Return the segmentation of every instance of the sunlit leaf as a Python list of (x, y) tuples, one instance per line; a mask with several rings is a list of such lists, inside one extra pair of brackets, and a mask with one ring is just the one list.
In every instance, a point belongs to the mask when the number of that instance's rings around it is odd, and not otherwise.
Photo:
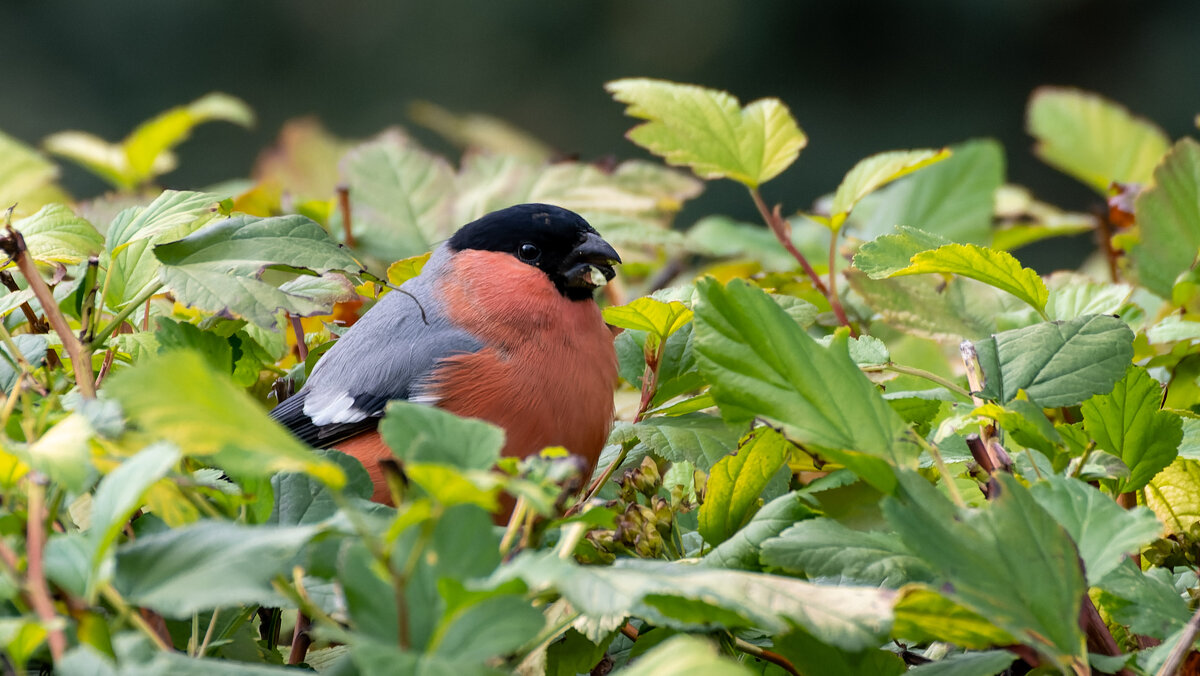
[(67, 206), (50, 203), (33, 215), (14, 221), (13, 227), (22, 233), (31, 256), (39, 262), (48, 264), (59, 263), (70, 265), (78, 263), (102, 251), (105, 239), (90, 222), (74, 214)]
[(736, 452), (718, 461), (710, 470), (704, 500), (699, 511), (699, 531), (706, 541), (713, 545), (719, 545), (744, 526), (757, 510), (760, 495), (772, 477), (786, 462), (792, 448), (789, 442), (773, 429), (757, 430)]
[(979, 281), (1010, 293), (1040, 311), (1044, 310), (1049, 294), (1045, 285), (1035, 271), (1023, 267), (1011, 254), (993, 249), (966, 244), (948, 244), (932, 250), (918, 253), (912, 256), (910, 265), (900, 270), (893, 272), (889, 276), (899, 276), (930, 273), (955, 274)]
[(1017, 642), (1012, 636), (990, 622), (984, 617), (953, 601), (924, 585), (908, 585), (900, 591), (900, 595), (894, 607), (895, 617), (892, 636), (917, 642), (945, 641), (970, 649), (983, 649), (998, 645), (1009, 645)]
[(1123, 107), (1095, 94), (1075, 89), (1054, 87), (1042, 87), (1034, 91), (1027, 110), (1027, 129), (1038, 141), (1034, 151), (1047, 163), (1075, 177), (1105, 196), (1113, 181), (1124, 183), (1149, 183), (1155, 166), (1169, 147), (1169, 139), (1157, 126), (1142, 118), (1133, 115)]
[(70, 199), (54, 182), (59, 173), (58, 168), (30, 147), (5, 134), (0, 133), (0, 209), (16, 205), (15, 215), (19, 217), (34, 213), (45, 204), (52, 202), (64, 202)]
[(816, 516), (816, 512), (806, 505), (798, 492), (791, 492), (772, 500), (755, 513), (751, 521), (724, 542), (707, 553), (703, 559), (704, 564), (720, 568), (742, 570), (760, 570), (760, 551), (763, 545), (797, 522)]
[(408, 113), (417, 123), (436, 132), (459, 147), (468, 150), (522, 157), (538, 160), (548, 160), (555, 154), (553, 149), (533, 136), (498, 118), (476, 113), (456, 113), (428, 101), (416, 101), (409, 106)]
[(1171, 291), (1179, 275), (1193, 267), (1200, 247), (1200, 143), (1186, 137), (1177, 143), (1154, 170), (1153, 183), (1139, 194), (1134, 203), (1141, 241), (1130, 251), (1140, 283), (1163, 298), (1171, 298)]
[(664, 302), (646, 295), (622, 306), (612, 306), (604, 308), (603, 314), (606, 322), (614, 326), (647, 332), (653, 343), (649, 349), (656, 349), (657, 345), (692, 320), (693, 312), (680, 301)]
[(672, 165), (689, 166), (701, 179), (730, 178), (753, 188), (777, 176), (795, 160), (807, 139), (783, 103), (776, 99), (761, 99), (742, 108), (736, 98), (723, 91), (653, 79), (624, 79), (607, 83), (606, 88), (617, 101), (628, 104), (626, 114), (646, 121), (628, 132), (629, 139), (664, 158)]
[(389, 403), (379, 427), (380, 434), (396, 456), (406, 463), (427, 463), (444, 464), (466, 470), (470, 469), (489, 470), (500, 457), (500, 451), (504, 444), (505, 436), (503, 429), (481, 420), (464, 418), (436, 408), (400, 400)]
[(122, 143), (127, 163), (129, 183), (135, 185), (157, 174), (155, 164), (163, 154), (188, 138), (196, 125), (212, 121), (226, 121), (250, 128), (254, 122), (253, 112), (245, 102), (227, 94), (215, 92), (206, 95), (186, 105), (173, 108), (139, 125)]
[(881, 187), (895, 180), (924, 167), (948, 158), (951, 152), (945, 148), (939, 151), (923, 149), (921, 150), (893, 151), (876, 154), (859, 161), (845, 176), (835, 192), (830, 209), (830, 225), (835, 230), (839, 229), (857, 203), (867, 195)]
[(1155, 476), (1145, 487), (1145, 504), (1153, 510), (1166, 527), (1168, 533), (1182, 533), (1200, 520), (1200, 461), (1178, 458)]
[(909, 226), (897, 225), (892, 234), (884, 234), (862, 245), (854, 257), (854, 265), (872, 279), (881, 279), (893, 276), (911, 265), (913, 257), (920, 253), (936, 249), (949, 243), (944, 237)]
[(406, 258), (395, 262), (388, 266), (386, 274), (389, 283), (399, 286), (408, 280), (418, 276), (431, 255), (430, 253), (426, 253)]

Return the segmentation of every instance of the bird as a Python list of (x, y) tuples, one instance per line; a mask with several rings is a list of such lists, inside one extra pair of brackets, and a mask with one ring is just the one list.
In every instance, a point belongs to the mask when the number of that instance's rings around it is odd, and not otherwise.
[(380, 463), (394, 457), (378, 434), (378, 424), (390, 400), (407, 400), (496, 424), (507, 433), (502, 456), (525, 457), (549, 446), (562, 446), (594, 469), (614, 419), (613, 392), (618, 379), (614, 337), (594, 299), (596, 289), (613, 279), (620, 256), (583, 217), (565, 208), (533, 202), (497, 210), (467, 224), (435, 248), (420, 274), (381, 298), (320, 357), (302, 388), (271, 410), (271, 416), (309, 446), (337, 449), (359, 459), (373, 480), (373, 501), (391, 504), (391, 495)]

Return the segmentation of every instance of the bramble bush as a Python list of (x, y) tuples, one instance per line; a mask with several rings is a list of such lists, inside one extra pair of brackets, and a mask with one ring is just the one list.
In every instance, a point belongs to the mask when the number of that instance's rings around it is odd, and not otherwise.
[[(987, 139), (872, 155), (850, 168), (841, 182), (775, 207), (759, 191), (795, 161), (807, 139), (781, 100), (763, 99), (744, 106), (725, 92), (649, 79), (624, 79), (606, 86), (636, 121), (627, 138), (665, 161), (565, 162), (540, 141), (497, 120), (419, 105), (412, 117), (464, 149), (459, 159), (431, 153), (398, 127), (365, 142), (335, 138), (313, 120), (290, 121), (250, 175), (199, 191), (160, 190), (155, 182), (177, 164), (171, 150), (202, 122), (254, 123), (245, 102), (215, 93), (144, 122), (117, 144), (77, 131), (47, 137), (42, 151), (89, 169), (113, 186), (102, 196), (73, 200), (56, 182), (58, 168), (43, 153), (0, 135), (0, 200), (10, 209), (0, 301), (0, 643), (5, 671), (48, 670), (63, 674), (283, 674), (287, 663), (329, 674), (892, 674), (982, 676), (1004, 672), (1172, 674), (1195, 655), (1200, 525), (1200, 277), (1200, 144), (1188, 137), (1173, 143), (1157, 126), (1094, 94), (1052, 87), (1033, 92), (1026, 120), (1040, 158), (1094, 189), (1100, 210), (1068, 214), (1005, 182), (1003, 148)], [(498, 457), (504, 434), (491, 425), (400, 401), (390, 404), (380, 430), (398, 459), (390, 478), (397, 508), (375, 505), (363, 466), (340, 452), (307, 448), (268, 418), (266, 410), (301, 384), (318, 357), (365, 308), (418, 272), (428, 250), (464, 222), (516, 202), (550, 202), (581, 212), (627, 260), (600, 298), (620, 356), (619, 418), (593, 478), (556, 448), (522, 461)], [(1092, 231), (1098, 249), (1079, 270), (1037, 275), (1010, 252), (1037, 241)], [(762, 224), (713, 215), (683, 224), (675, 216), (713, 180), (744, 184)], [(517, 498), (507, 526), (491, 523), (501, 491)]]

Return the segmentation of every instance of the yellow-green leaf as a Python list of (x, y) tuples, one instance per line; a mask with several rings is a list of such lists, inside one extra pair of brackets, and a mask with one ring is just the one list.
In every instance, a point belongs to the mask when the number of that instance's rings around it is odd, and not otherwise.
[(943, 596), (936, 591), (923, 585), (910, 585), (903, 588), (894, 608), (895, 616), (892, 632), (892, 636), (898, 639), (907, 639), (918, 642), (946, 641), (968, 649), (983, 649), (997, 645), (1009, 645), (1017, 642), (1010, 634), (992, 624), (986, 618)]
[(632, 129), (627, 135), (629, 139), (663, 158), (670, 164), (690, 167), (701, 179), (729, 178), (753, 188), (777, 176), (795, 160), (808, 140), (784, 104), (777, 99), (760, 99), (742, 108), (735, 97), (723, 91), (659, 80), (637, 78), (617, 80), (607, 84), (606, 88), (617, 101), (628, 104), (627, 115), (648, 121)]
[(58, 175), (58, 168), (30, 147), (0, 132), (0, 205), (6, 208), (16, 203), (15, 215), (22, 216), (33, 213), (44, 204), (55, 201), (65, 201), (69, 199), (54, 182)]
[(283, 428), (269, 419), (263, 408), (226, 376), (212, 370), (198, 352), (179, 350), (144, 359), (135, 367), (113, 374), (106, 383), (105, 391), (121, 404), (123, 410), (143, 433), (176, 443), (186, 456), (204, 457), (236, 477), (268, 477), (278, 472), (304, 472), (335, 488), (341, 488), (346, 476), (335, 463), (317, 456)]
[(386, 274), (388, 280), (391, 284), (400, 285), (409, 280), (419, 275), (424, 266), (431, 256), (431, 251), (420, 255), (413, 256), (396, 261), (388, 266)]
[(950, 156), (950, 150), (918, 149), (920, 150), (893, 151), (876, 154), (859, 161), (844, 177), (835, 194), (830, 210), (830, 227), (834, 230), (839, 229), (858, 201), (875, 190), (897, 179)]
[(603, 310), (604, 320), (609, 324), (623, 328), (644, 331), (661, 339), (665, 339), (692, 320), (693, 312), (680, 301), (664, 302), (651, 297), (641, 297), (625, 305), (608, 307)]
[(235, 97), (215, 91), (185, 106), (173, 108), (140, 125), (122, 143), (129, 174), (135, 184), (163, 173), (160, 159), (166, 152), (188, 138), (192, 129), (202, 123), (212, 121), (225, 121), (248, 127), (254, 125), (254, 114), (246, 103)]
[(1027, 129), (1038, 141), (1034, 151), (1047, 163), (1087, 184), (1098, 192), (1106, 195), (1111, 183), (1150, 183), (1154, 168), (1170, 145), (1169, 139), (1161, 129), (1146, 119), (1135, 116), (1123, 107), (1096, 94), (1071, 88), (1041, 87), (1032, 94), (1027, 111)]
[(1178, 457), (1171, 464), (1156, 475), (1145, 487), (1145, 504), (1153, 510), (1166, 527), (1168, 533), (1183, 533), (1200, 520), (1200, 461)]
[(968, 244), (949, 244), (932, 250), (913, 255), (909, 266), (891, 274), (892, 277), (928, 273), (955, 274), (982, 282), (1010, 293), (1043, 313), (1050, 293), (1035, 271), (1023, 267), (1010, 253)]
[[(42, 142), (47, 152), (70, 160), (90, 171), (119, 189), (129, 189), (135, 185), (129, 176), (126, 157), (122, 148), (90, 133), (79, 131), (63, 131), (51, 135)], [(164, 163), (160, 168), (165, 172), (168, 164)], [(172, 162), (173, 158), (163, 158)]]
[(13, 227), (22, 233), (30, 254), (36, 261), (49, 264), (60, 263), (71, 265), (79, 263), (88, 257), (99, 253), (104, 248), (104, 238), (91, 223), (75, 214), (67, 207), (61, 204), (49, 204), (32, 215), (14, 222)]
[(770, 428), (763, 428), (755, 433), (736, 452), (724, 457), (713, 466), (709, 474), (705, 499), (698, 513), (699, 531), (706, 541), (715, 546), (728, 539), (745, 525), (757, 511), (762, 492), (772, 477), (786, 462), (792, 447), (786, 438)]

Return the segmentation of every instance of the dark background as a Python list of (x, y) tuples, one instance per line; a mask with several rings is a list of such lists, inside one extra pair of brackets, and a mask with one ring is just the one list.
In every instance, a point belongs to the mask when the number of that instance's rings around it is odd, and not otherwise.
[[(730, 90), (744, 102), (771, 95), (784, 100), (809, 136), (809, 146), (790, 170), (764, 188), (765, 197), (794, 211), (834, 188), (844, 172), (864, 155), (888, 149), (942, 145), (986, 135), (1005, 143), (1011, 180), (1068, 209), (1085, 210), (1098, 201), (1089, 191), (1034, 159), (1022, 116), (1030, 91), (1042, 84), (1073, 85), (1098, 92), (1157, 122), (1174, 138), (1194, 132), (1193, 118), (1200, 110), (1200, 4), (1192, 0), (1122, 2), (1114, 0), (914, 0), (903, 2), (744, 0), (549, 2), (474, 0), (383, 2), (176, 0), (172, 2), (4, 0), (0, 7), (0, 129), (32, 144), (55, 131), (80, 128), (117, 141), (142, 119), (216, 89), (244, 98), (260, 116), (254, 131), (219, 123), (202, 126), (179, 151), (180, 169), (162, 179), (167, 186), (195, 188), (248, 173), (258, 152), (272, 143), (284, 119), (314, 113), (339, 136), (367, 137), (392, 124), (408, 124), (405, 107), (414, 100), (429, 100), (455, 111), (491, 113), (531, 132), (564, 152), (586, 158), (644, 156), (622, 136), (633, 123), (602, 89), (604, 81), (629, 76), (658, 77)], [(740, 186), (718, 181), (680, 217), (684, 224), (713, 211), (753, 219), (755, 215)], [(98, 194), (105, 186), (74, 167), (64, 167), (64, 184), (78, 196)], [(1087, 242), (1059, 243), (1032, 256), (1042, 268)], [(448, 151), (437, 139), (418, 133), (431, 147)]]

